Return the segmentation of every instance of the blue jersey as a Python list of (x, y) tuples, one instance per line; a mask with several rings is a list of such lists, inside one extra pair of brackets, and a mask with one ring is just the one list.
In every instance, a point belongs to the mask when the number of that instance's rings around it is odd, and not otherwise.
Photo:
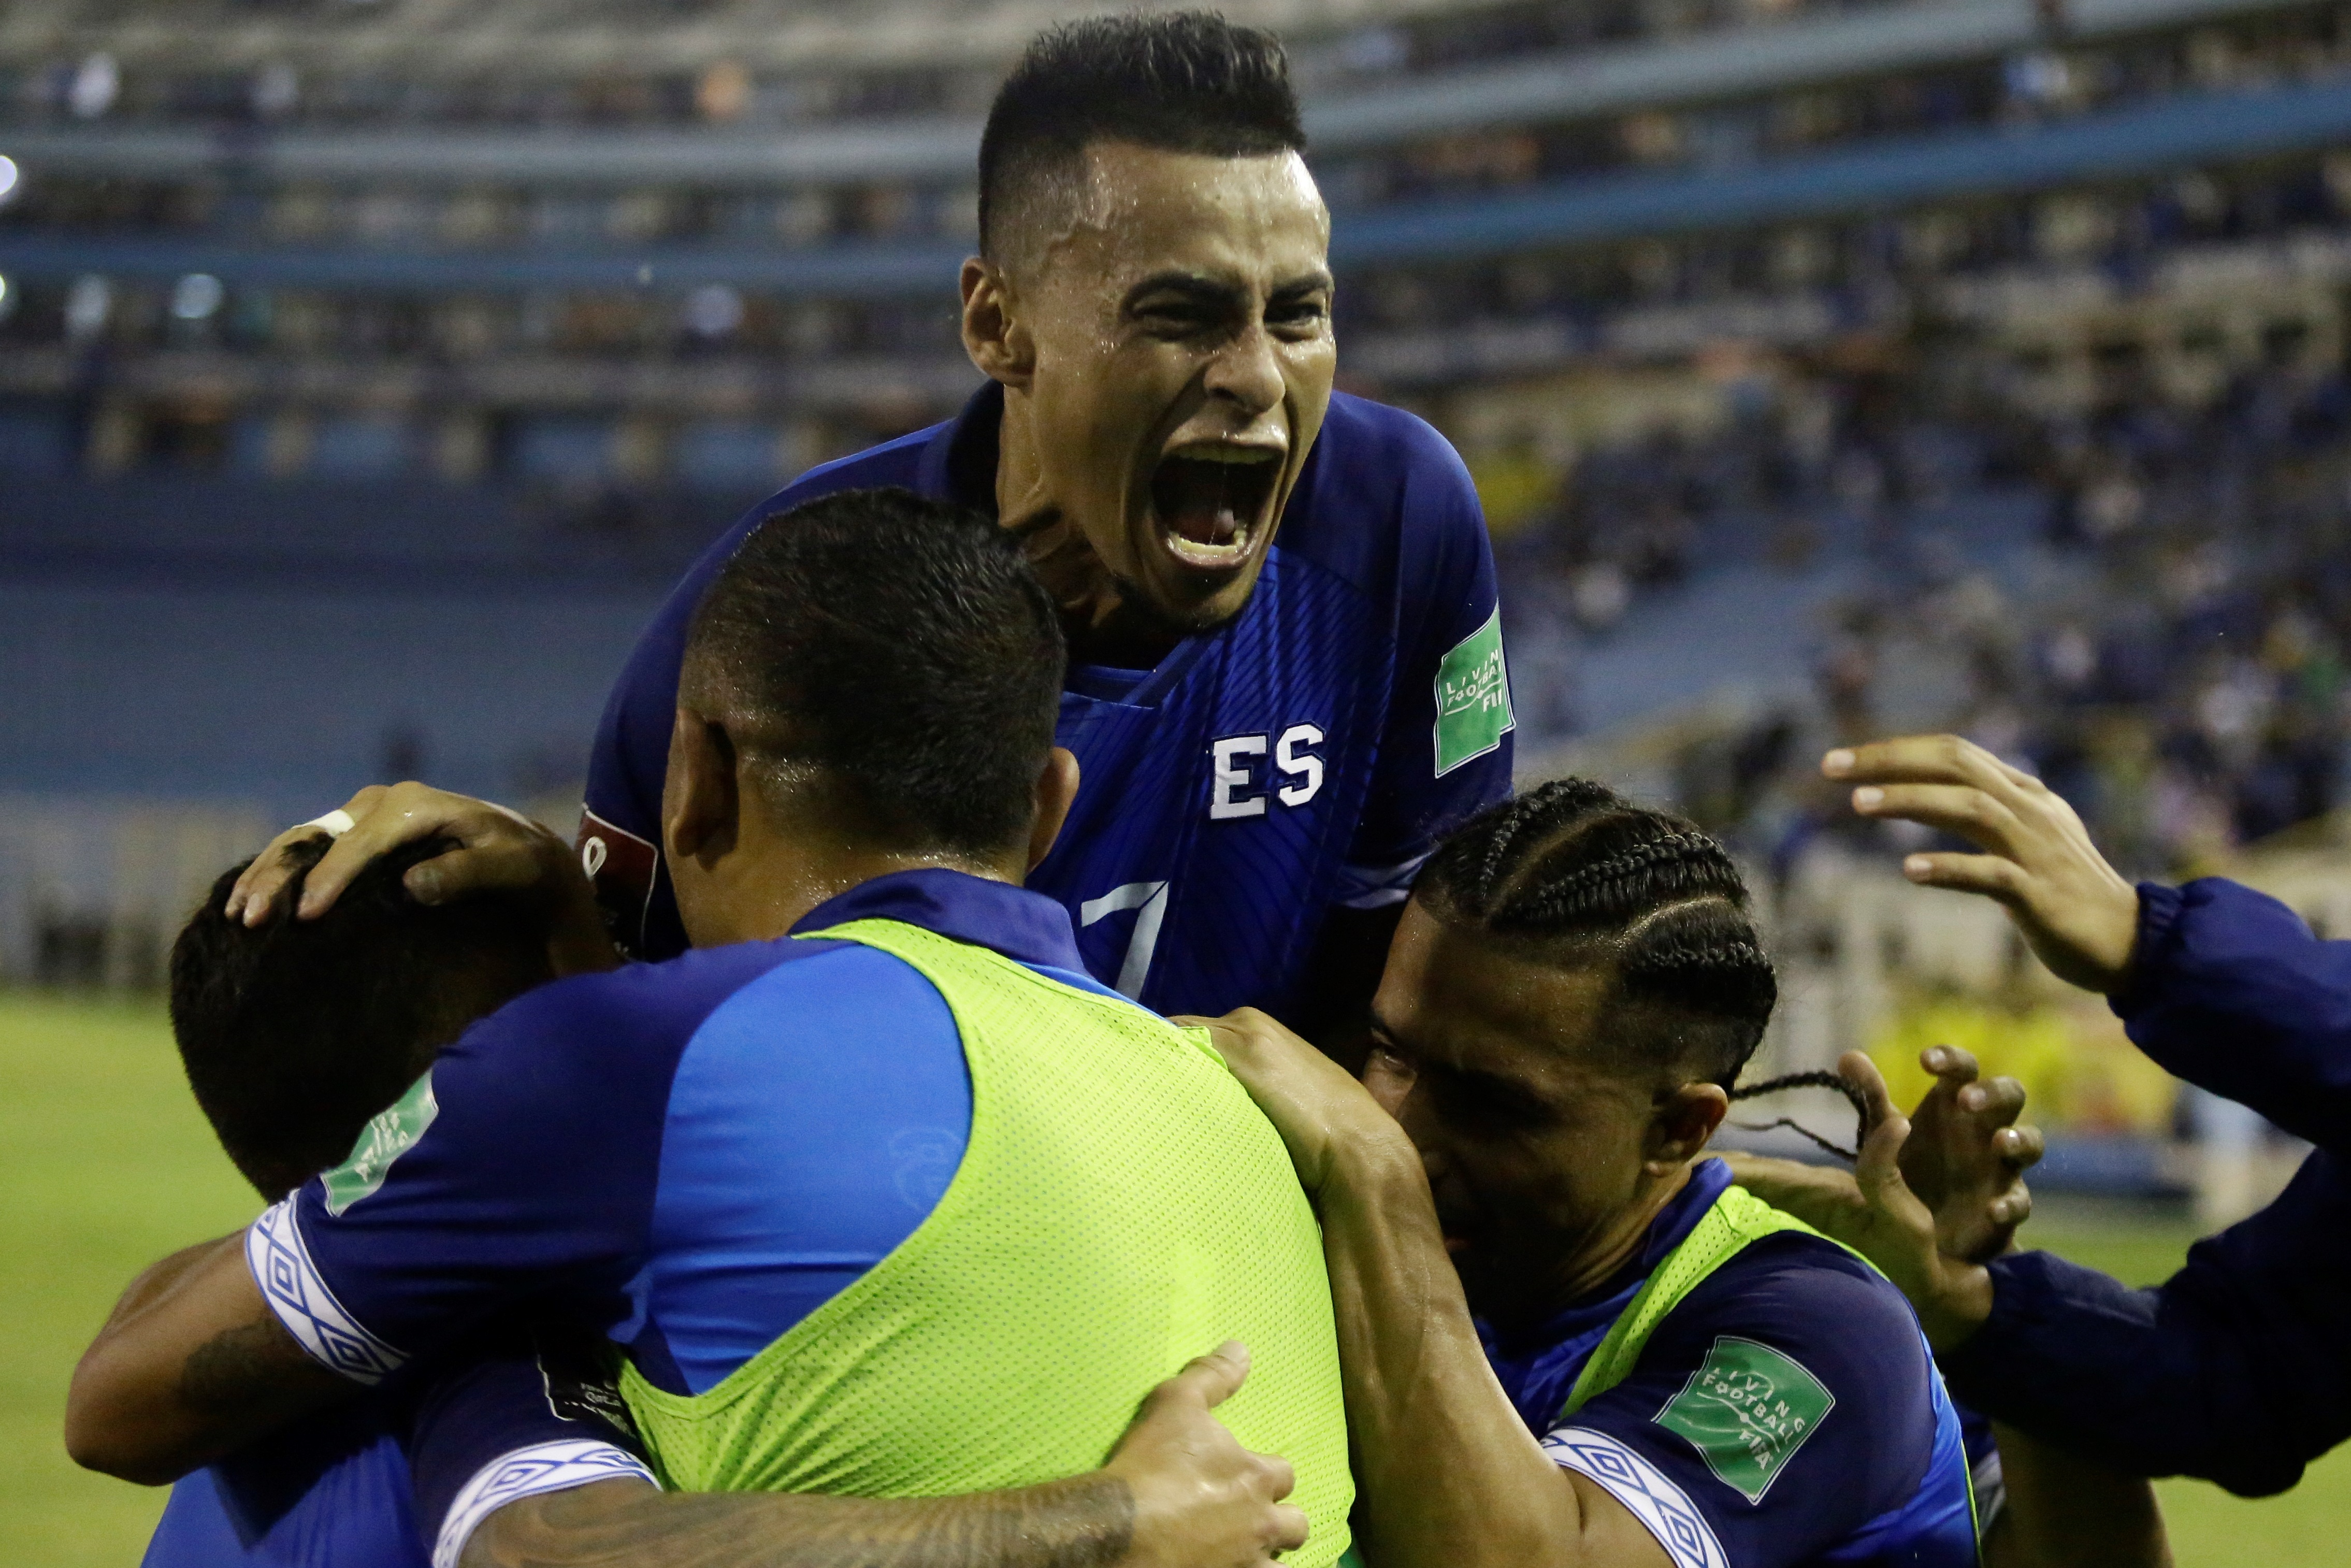
[(2351, 1437), (2351, 1264), (2342, 1240), (2351, 1230), (2351, 942), (2319, 940), (2287, 906), (2226, 879), (2204, 879), (2179, 888), (2143, 884), (2132, 977), (2112, 1001), (2135, 1043), (2175, 1075), (2244, 1104), (2318, 1145), (2273, 1206), (2192, 1248), (2183, 1268), (2158, 1289), (2137, 1290), (2044, 1252), (2016, 1253), (1992, 1261), (1993, 1311), (1984, 1326), (1942, 1360), (1957, 1393), (1988, 1414), (2137, 1475), (2192, 1474), (2244, 1495), (2270, 1495), (2297, 1484), (2307, 1463)]
[(474, 1528), (499, 1506), (528, 1497), (628, 1475), (651, 1479), (624, 1428), (615, 1395), (604, 1399), (579, 1354), (541, 1355), (534, 1335), (519, 1331), (469, 1343), (423, 1377), (307, 1418), (175, 1483), (142, 1562), (142, 1568), (453, 1568)]
[[(1080, 797), (1052, 853), (1028, 880), (1070, 910), (1087, 971), (1161, 1012), (1217, 1014), (1246, 1003), (1280, 1013), (1296, 1002), (1308, 956), (1332, 906), (1376, 907), (1400, 901), (1440, 829), (1509, 794), (1511, 718), (1491, 557), (1475, 493), (1457, 455), (1437, 433), (1409, 413), (1337, 394), (1290, 501), (1247, 609), (1221, 629), (1186, 638), (1149, 672), (1073, 666), (1061, 705), (1058, 738), (1081, 763)], [(686, 624), (703, 591), (751, 522), (793, 504), (851, 487), (897, 486), (992, 512), (1002, 390), (990, 385), (956, 420), (814, 470), (752, 513), (692, 569), (640, 642), (609, 702), (590, 759), (580, 851), (608, 907), (621, 912), (623, 940), (646, 957), (674, 955), (685, 943), (657, 855), (658, 811)]]
[[(1603, 1289), (1521, 1343), (1488, 1339), (1489, 1354), (1504, 1389), (1552, 1458), (1604, 1489), (1643, 1521), (1677, 1568), (1804, 1568), (1830, 1564), (1894, 1568), (1975, 1568), (1978, 1546), (1960, 1427), (1910, 1308), (1891, 1284), (1835, 1244), (1794, 1232), (1753, 1242), (1696, 1287), (1654, 1330), (1629, 1377), (1567, 1416), (1562, 1413), (1578, 1375), (1643, 1284), (1730, 1183), (1728, 1166), (1708, 1159), (1651, 1225), (1639, 1255)], [(1734, 1431), (1700, 1386), (1720, 1365), (1750, 1381), (1764, 1365), (1792, 1402), (1809, 1403), (1809, 1423), (1769, 1432), (1741, 1416)]]
[[(308, 1184), (255, 1224), (246, 1246), (272, 1309), (318, 1360), (366, 1383), (441, 1347), (470, 1322), (529, 1298), (611, 1336), (653, 1385), (678, 1393), (704, 1393), (888, 1255), (931, 1211), (958, 1169), (970, 1130), (971, 1093), (959, 1029), (936, 988), (903, 959), (859, 943), (789, 937), (714, 948), (538, 988), (475, 1024), (363, 1143), (360, 1159)], [(1045, 896), (953, 871), (927, 868), (874, 878), (811, 912), (796, 929), (812, 931), (865, 917), (894, 919), (987, 947), (1075, 986), (1105, 990), (1081, 973), (1067, 912)]]

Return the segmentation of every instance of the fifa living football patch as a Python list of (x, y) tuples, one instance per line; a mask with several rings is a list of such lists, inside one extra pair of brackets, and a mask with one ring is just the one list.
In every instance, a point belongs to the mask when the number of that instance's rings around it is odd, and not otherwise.
[(1704, 1364), (1653, 1419), (1697, 1447), (1715, 1476), (1753, 1503), (1759, 1502), (1781, 1471), (1834, 1407), (1834, 1396), (1802, 1365), (1771, 1347), (1735, 1335), (1718, 1336)]
[(1437, 718), (1435, 727), (1436, 774), (1440, 777), (1464, 763), (1494, 751), (1514, 726), (1498, 608), (1488, 621), (1445, 654), (1435, 680)]
[(346, 1163), (322, 1175), (328, 1213), (340, 1216), (352, 1204), (380, 1189), (394, 1160), (421, 1139), (438, 1114), (429, 1069), (398, 1101), (365, 1124)]

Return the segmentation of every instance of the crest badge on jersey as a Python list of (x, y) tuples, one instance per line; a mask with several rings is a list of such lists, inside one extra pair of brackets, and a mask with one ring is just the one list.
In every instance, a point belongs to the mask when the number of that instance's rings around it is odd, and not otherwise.
[(1835, 1397), (1808, 1369), (1776, 1349), (1733, 1334), (1716, 1338), (1704, 1364), (1653, 1419), (1696, 1446), (1716, 1477), (1753, 1503), (1760, 1501), (1777, 1476), (1833, 1408)]
[(1445, 654), (1435, 680), (1437, 716), (1435, 729), (1436, 773), (1439, 778), (1463, 764), (1496, 750), (1514, 724), (1498, 609), (1486, 622)]
[(430, 1069), (397, 1102), (365, 1124), (346, 1163), (322, 1175), (328, 1213), (340, 1216), (354, 1203), (380, 1189), (393, 1162), (422, 1137), (438, 1114)]

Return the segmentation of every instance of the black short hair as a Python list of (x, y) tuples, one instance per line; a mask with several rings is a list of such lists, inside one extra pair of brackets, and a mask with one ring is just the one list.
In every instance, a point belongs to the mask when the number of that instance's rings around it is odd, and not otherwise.
[(998, 91), (986, 123), (978, 158), (981, 254), (1001, 264), (1016, 234), (1043, 226), (1046, 202), (1077, 177), (1088, 145), (1121, 141), (1154, 149), (1233, 158), (1304, 151), (1306, 140), (1283, 47), (1271, 33), (1229, 23), (1213, 12), (1189, 11), (1094, 17), (1056, 26), (1036, 37)]
[[(550, 976), (545, 917), (513, 899), (480, 895), (431, 907), (411, 899), (401, 880), (410, 866), (456, 846), (438, 838), (393, 851), (363, 869), (324, 915), (303, 921), (283, 915), (255, 929), (225, 914), (225, 901), (249, 861), (225, 872), (174, 942), (170, 967), (170, 1017), (191, 1088), (225, 1150), (241, 1173), (272, 1201), (348, 1155), (367, 1121), (393, 1103), (468, 1022)], [(298, 872), (288, 903), (329, 844), (324, 835), (289, 846)]]
[(979, 514), (896, 487), (838, 492), (764, 518), (749, 531), (707, 590), (691, 623), (681, 681), (681, 702), (726, 725), (730, 741), (774, 783), (773, 800), (821, 768), (835, 805), (883, 848), (993, 857), (1024, 840), (1035, 810), (1034, 789), (1053, 740), (1066, 655), (1059, 615), (1013, 534)]
[(1729, 1090), (1761, 1038), (1777, 998), (1776, 977), (1748, 911), (1748, 893), (1738, 868), (1719, 844), (1683, 818), (1635, 805), (1601, 784), (1574, 779), (1552, 782), (1477, 815), (1446, 838), (1418, 874), (1413, 894), (1426, 912), (1446, 925), (1479, 933), (1536, 961), (1576, 968), (1605, 965), (1613, 976), (1608, 1033), (1637, 1071), (1678, 1071)]

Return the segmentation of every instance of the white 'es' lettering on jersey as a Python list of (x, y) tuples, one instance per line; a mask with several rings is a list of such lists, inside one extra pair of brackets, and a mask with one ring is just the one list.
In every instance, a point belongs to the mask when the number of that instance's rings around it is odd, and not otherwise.
[[(1281, 731), (1278, 739), (1264, 732), (1219, 737), (1210, 745), (1211, 772), (1208, 815), (1213, 821), (1266, 816), (1270, 798), (1293, 808), (1306, 805), (1321, 791), (1326, 776), (1323, 758), (1308, 748), (1322, 746), (1326, 733), (1313, 723), (1298, 723)], [(1259, 776), (1259, 761), (1269, 756), (1281, 781), (1270, 797), (1267, 791), (1272, 781)]]

